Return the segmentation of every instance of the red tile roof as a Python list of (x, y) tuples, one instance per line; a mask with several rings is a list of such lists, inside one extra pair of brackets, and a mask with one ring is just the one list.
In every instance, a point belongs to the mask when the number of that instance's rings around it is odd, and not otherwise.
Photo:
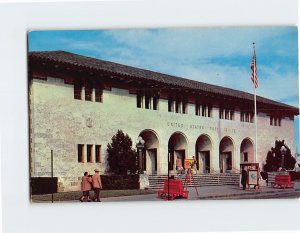
[[(112, 62), (84, 56), (64, 51), (43, 51), (41, 52), (29, 52), (29, 64), (34, 61), (35, 62), (48, 63), (46, 62), (56, 63), (59, 65), (71, 66), (76, 69), (87, 69), (93, 71), (101, 71), (125, 77), (129, 77), (144, 81), (149, 81), (168, 86), (197, 91), (202, 93), (215, 94), (236, 99), (249, 101), (253, 101), (253, 94), (248, 93), (241, 91), (219, 86), (196, 81), (152, 71), (133, 67)], [(294, 115), (299, 115), (299, 109), (295, 107), (268, 99), (263, 97), (257, 96), (257, 103), (264, 104), (276, 107), (279, 110), (285, 110), (292, 111)]]

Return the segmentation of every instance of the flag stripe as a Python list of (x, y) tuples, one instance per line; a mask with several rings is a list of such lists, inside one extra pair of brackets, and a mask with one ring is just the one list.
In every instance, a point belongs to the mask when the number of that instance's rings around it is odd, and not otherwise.
[(254, 50), (254, 54), (253, 56), (251, 65), (252, 73), (251, 79), (253, 83), (255, 88), (259, 87), (258, 86), (258, 79), (257, 74), (256, 59), (256, 55)]

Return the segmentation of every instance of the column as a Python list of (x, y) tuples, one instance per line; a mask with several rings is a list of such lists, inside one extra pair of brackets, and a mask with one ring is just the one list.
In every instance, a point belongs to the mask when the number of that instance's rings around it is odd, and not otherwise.
[[(212, 150), (211, 153), (212, 158), (211, 159), (211, 167), (213, 171), (218, 173), (220, 172), (219, 159), (219, 155), (220, 157), (219, 152), (220, 154), (219, 149), (219, 143), (217, 143)], [(218, 142), (217, 140), (216, 142)]]
[(202, 116), (202, 108), (203, 108), (202, 104), (199, 104), (199, 116)]
[(87, 150), (86, 152), (87, 147), (86, 144), (83, 144), (82, 151), (82, 159), (83, 163), (87, 163)]
[(94, 163), (96, 162), (95, 153), (95, 147), (96, 149), (95, 145), (92, 145), (91, 152), (91, 162)]
[[(168, 144), (166, 143), (161, 143), (159, 146), (157, 157), (157, 174), (160, 175), (167, 175), (168, 171), (167, 172), (168, 166)], [(167, 141), (168, 143), (168, 138)]]
[[(237, 147), (235, 151), (234, 150), (234, 155), (233, 159), (234, 158), (233, 163), (234, 169), (235, 167), (238, 171), (240, 169), (241, 155), (240, 151), (240, 147)], [(240, 141), (238, 145), (242, 144), (241, 143)]]
[(193, 156), (196, 156), (195, 147), (196, 141), (198, 136), (197, 134), (195, 139), (193, 135), (193, 139), (190, 134), (188, 147), (186, 153), (186, 159), (192, 159)]
[(81, 90), (81, 100), (85, 100), (85, 87), (83, 86)]
[(184, 112), (182, 110), (182, 105), (183, 107), (182, 102), (181, 100), (179, 103), (179, 113), (180, 113)]
[(219, 119), (219, 107), (212, 105), (211, 113), (212, 117), (212, 118), (216, 118)]
[(172, 100), (172, 110), (171, 108), (172, 112), (176, 112), (176, 104), (174, 100)]
[(92, 88), (92, 92), (91, 101), (94, 102), (96, 101), (95, 90), (95, 88)]
[(196, 115), (196, 105), (195, 104), (187, 103), (187, 114), (192, 115)]

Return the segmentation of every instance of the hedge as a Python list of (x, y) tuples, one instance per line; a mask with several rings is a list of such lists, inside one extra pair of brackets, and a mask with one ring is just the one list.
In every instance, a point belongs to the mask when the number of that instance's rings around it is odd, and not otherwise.
[(31, 194), (33, 195), (46, 194), (57, 193), (58, 182), (58, 178), (56, 177), (31, 177), (30, 180), (30, 186)]
[(105, 190), (114, 190), (133, 189), (139, 189), (139, 175), (101, 175), (101, 179), (103, 188)]
[(293, 181), (299, 179), (300, 179), (300, 172), (290, 171), (289, 170), (289, 174), (291, 177), (292, 182)]

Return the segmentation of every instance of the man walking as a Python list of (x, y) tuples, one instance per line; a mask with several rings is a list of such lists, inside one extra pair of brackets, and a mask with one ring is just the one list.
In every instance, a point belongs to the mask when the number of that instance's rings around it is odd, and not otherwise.
[(245, 166), (242, 170), (241, 175), (241, 183), (243, 187), (243, 190), (247, 189), (246, 188), (248, 178), (248, 174), (245, 168)]
[(100, 189), (102, 189), (102, 185), (100, 176), (99, 171), (100, 173), (99, 169), (96, 168), (94, 171), (95, 171), (95, 173), (92, 177), (92, 183), (94, 191), (94, 195), (93, 200), (94, 201), (100, 202)]

